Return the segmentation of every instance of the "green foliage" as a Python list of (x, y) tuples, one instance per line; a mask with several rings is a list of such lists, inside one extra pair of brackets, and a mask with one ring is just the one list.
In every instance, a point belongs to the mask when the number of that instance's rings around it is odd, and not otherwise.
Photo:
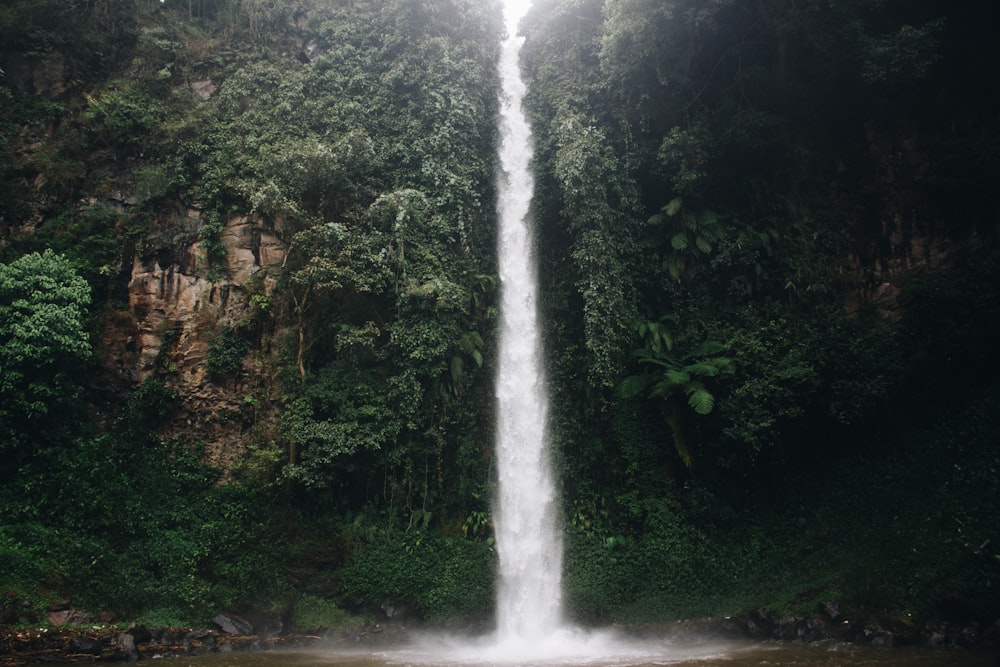
[(78, 276), (74, 267), (63, 256), (47, 250), (43, 253), (32, 253), (6, 265), (0, 265), (0, 339), (4, 344), (0, 351), (5, 374), (16, 372), (18, 366), (44, 367), (61, 361), (86, 359), (92, 351), (84, 326), (85, 309), (90, 305), (90, 289), (86, 282)]
[(198, 232), (199, 238), (211, 267), (209, 276), (219, 280), (225, 271), (226, 249), (222, 236), (225, 226), (222, 216), (216, 211), (208, 211), (205, 215), (205, 222)]
[(931, 69), (941, 58), (940, 43), (937, 37), (943, 31), (946, 21), (942, 17), (918, 26), (904, 24), (894, 34), (883, 36), (864, 36), (862, 43), (864, 58), (862, 77), (869, 84), (906, 83), (926, 78), (930, 73)]
[(220, 377), (236, 374), (242, 370), (245, 357), (250, 347), (250, 342), (246, 337), (246, 333), (237, 327), (223, 326), (211, 341), (205, 362), (205, 367), (211, 375)]
[(308, 632), (320, 629), (331, 629), (344, 625), (350, 620), (350, 616), (333, 601), (308, 595), (302, 597), (296, 601), (293, 615), (290, 622), (291, 630), (298, 632)]
[(622, 351), (629, 339), (627, 323), (635, 319), (635, 307), (631, 276), (624, 259), (634, 250), (634, 222), (630, 217), (635, 197), (633, 186), (628, 178), (621, 175), (620, 165), (601, 130), (577, 113), (567, 112), (556, 121), (556, 151), (553, 162), (553, 170), (563, 204), (561, 212), (575, 238), (569, 251), (576, 279), (575, 286), (583, 301), (583, 329), (586, 348), (591, 358), (588, 364), (593, 383), (610, 387), (621, 370)]
[(64, 256), (47, 250), (42, 253), (30, 253), (8, 264), (0, 264), (0, 391), (4, 396), (0, 414), (0, 449), (17, 463), (37, 445), (36, 440), (57, 432), (64, 419), (71, 419), (74, 411), (73, 401), (80, 389), (74, 378), (74, 370), (89, 359), (92, 350), (85, 324), (86, 309), (90, 306), (90, 288)]
[(95, 96), (87, 96), (88, 107), (87, 118), (95, 124), (98, 136), (112, 146), (129, 146), (144, 141), (146, 135), (158, 125), (161, 113), (158, 103), (133, 86), (122, 89), (107, 89)]
[[(68, 591), (84, 603), (170, 624), (201, 617), (212, 608), (297, 599), (302, 626), (335, 623), (340, 610), (401, 599), (433, 619), (488, 610), (493, 568), (489, 524), (492, 358), (495, 303), (493, 220), (498, 2), (175, 0), (144, 2), (9, 0), (0, 6), (0, 251), (8, 284), (0, 289), (0, 449), (15, 456), (0, 476), (0, 551), (9, 588)], [(586, 621), (663, 619), (771, 604), (794, 609), (807, 588), (842, 594), (866, 609), (900, 600), (927, 605), (938, 585), (970, 596), (996, 588), (996, 549), (991, 412), (977, 397), (996, 374), (996, 275), (989, 193), (997, 175), (995, 81), (966, 74), (989, 59), (992, 9), (878, 1), (741, 3), (730, 0), (540, 0), (523, 23), (538, 191), (533, 206), (541, 265), (555, 441), (569, 519), (567, 586), (572, 614)], [(216, 282), (225, 279), (224, 215), (245, 214), (288, 244), (281, 278), (251, 288), (251, 317), (213, 338), (205, 365), (217, 379), (240, 371), (251, 343), (275, 354), (282, 373), (279, 426), (264, 391), (247, 391), (242, 406), (262, 435), (242, 469), (226, 471), (253, 484), (222, 484), (197, 444), (159, 437), (179, 399), (171, 387), (149, 379), (120, 407), (117, 384), (89, 363), (88, 305), (122, 302), (135, 248), (148, 240), (194, 241), (182, 211), (206, 211), (198, 238)], [(293, 540), (275, 540), (314, 519), (330, 535), (283, 562)], [(178, 329), (167, 323), (155, 366), (173, 383)], [(949, 409), (964, 415), (924, 429), (913, 424)], [(899, 300), (871, 296), (885, 282), (905, 287)]]
[(723, 238), (723, 231), (716, 213), (710, 210), (704, 209), (695, 213), (684, 208), (682, 199), (677, 197), (661, 208), (660, 212), (649, 218), (647, 225), (651, 227), (665, 239), (669, 239), (670, 249), (663, 253), (665, 257), (663, 266), (673, 278), (680, 279), (687, 268), (701, 257), (712, 253), (717, 242)]
[(411, 533), (369, 537), (354, 553), (340, 574), (345, 595), (353, 604), (375, 609), (385, 602), (408, 605), (424, 618), (433, 622), (459, 617), (479, 617), (489, 612), (493, 602), (493, 585), (495, 574), (495, 553), (486, 543), (416, 531)]
[(633, 352), (639, 363), (659, 367), (656, 371), (627, 377), (619, 384), (618, 391), (623, 398), (630, 398), (642, 393), (648, 393), (648, 398), (656, 398), (666, 402), (664, 417), (673, 435), (674, 447), (687, 468), (693, 465), (693, 456), (684, 435), (685, 427), (677, 404), (682, 397), (686, 398), (687, 405), (697, 414), (704, 416), (712, 412), (716, 401), (715, 396), (704, 383), (706, 379), (733, 372), (733, 360), (729, 357), (718, 355), (726, 350), (726, 345), (716, 340), (707, 340), (692, 349), (685, 345), (686, 341), (680, 340), (680, 349), (674, 351), (674, 342), (665, 326), (670, 318), (662, 318), (656, 322), (646, 322), (639, 325), (638, 332), (644, 339), (645, 346)]
[[(709, 144), (708, 129), (702, 126), (686, 129), (676, 126), (663, 138), (657, 156), (661, 166), (666, 175), (673, 190), (681, 196), (699, 196), (707, 178)], [(677, 212), (669, 213), (665, 208), (662, 213), (671, 217)]]

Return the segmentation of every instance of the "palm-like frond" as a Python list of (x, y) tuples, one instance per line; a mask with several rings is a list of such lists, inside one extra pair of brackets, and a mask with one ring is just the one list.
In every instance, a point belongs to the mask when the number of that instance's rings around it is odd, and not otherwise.
[(688, 405), (696, 412), (702, 415), (706, 415), (712, 412), (715, 402), (714, 396), (700, 383), (695, 382), (689, 385), (685, 390), (688, 397)]

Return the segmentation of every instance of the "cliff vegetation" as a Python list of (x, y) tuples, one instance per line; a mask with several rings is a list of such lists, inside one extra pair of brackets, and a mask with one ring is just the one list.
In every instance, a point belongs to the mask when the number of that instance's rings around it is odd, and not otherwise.
[[(4, 622), (38, 623), (65, 599), (91, 616), (156, 624), (203, 623), (221, 611), (270, 614), (298, 630), (336, 624), (348, 613), (486, 623), (491, 615), (495, 558), (491, 533), (493, 372), (498, 281), (494, 254), (497, 58), (502, 28), (500, 0), (4, 0), (0, 14), (0, 585)], [(998, 9), (943, 1), (536, 0), (522, 24), (538, 188), (533, 211), (541, 260), (555, 447), (567, 537), (567, 603), (576, 621), (648, 623), (763, 608), (802, 614), (832, 605), (861, 614), (989, 626), (1000, 617), (999, 387), (1000, 285), (995, 188), (1000, 176), (999, 83), (983, 73)]]

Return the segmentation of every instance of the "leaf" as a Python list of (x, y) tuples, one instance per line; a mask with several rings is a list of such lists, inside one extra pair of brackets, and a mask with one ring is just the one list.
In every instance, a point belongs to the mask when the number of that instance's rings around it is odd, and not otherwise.
[(676, 250), (684, 250), (688, 248), (689, 242), (687, 235), (682, 232), (676, 234), (672, 237), (671, 242), (672, 247)]
[(671, 384), (678, 385), (683, 385), (691, 381), (691, 375), (685, 371), (673, 369), (669, 369), (665, 371), (664, 376)]
[(704, 208), (703, 210), (699, 211), (697, 216), (699, 226), (706, 227), (714, 226), (717, 222), (717, 216), (715, 212)]
[(721, 369), (711, 363), (705, 362), (696, 362), (696, 363), (688, 365), (683, 368), (683, 371), (692, 375), (710, 377), (718, 375)]
[(661, 327), (662, 328), (658, 328), (658, 337), (662, 345), (668, 352), (672, 351), (673, 347), (673, 340), (671, 336), (668, 331)]
[(665, 368), (672, 368), (675, 364), (672, 360), (668, 361), (657, 357), (651, 356), (651, 353), (645, 349), (635, 351), (636, 356), (639, 357), (639, 363), (652, 363)]
[(647, 224), (652, 226), (656, 226), (662, 224), (665, 219), (664, 214), (658, 213), (652, 216), (647, 220)]
[(643, 392), (649, 384), (650, 376), (646, 375), (634, 375), (625, 378), (618, 386), (618, 393), (621, 398), (631, 398)]
[(714, 396), (706, 389), (703, 386), (693, 385), (687, 389), (688, 405), (699, 414), (706, 415), (712, 412), (715, 402)]
[(697, 236), (695, 242), (695, 244), (699, 250), (704, 253), (708, 254), (712, 252), (712, 247), (711, 243), (702, 236)]
[(671, 217), (675, 215), (680, 211), (682, 204), (682, 197), (677, 197), (672, 200), (666, 205), (661, 209), (664, 214)]
[(679, 279), (683, 272), (685, 267), (685, 261), (683, 257), (672, 255), (667, 259), (666, 266), (671, 276), (675, 279)]
[(713, 340), (706, 340), (696, 349), (692, 356), (695, 357), (702, 357), (718, 353), (724, 351), (726, 348), (724, 344), (719, 341)]

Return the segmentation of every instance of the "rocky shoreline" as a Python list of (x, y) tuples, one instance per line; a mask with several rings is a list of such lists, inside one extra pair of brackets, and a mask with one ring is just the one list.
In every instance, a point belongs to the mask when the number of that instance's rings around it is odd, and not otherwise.
[(0, 630), (0, 667), (17, 667), (42, 662), (79, 663), (96, 662), (133, 662), (141, 660), (203, 655), (211, 653), (253, 652), (343, 644), (375, 646), (401, 644), (409, 633), (403, 625), (384, 626), (379, 624), (362, 622), (352, 626), (335, 630), (319, 630), (314, 634), (293, 633), (276, 635), (240, 634), (217, 629), (207, 630), (194, 630), (186, 628), (149, 628), (139, 626), (123, 629), (103, 626)]
[(762, 641), (779, 641), (809, 643), (826, 641), (880, 647), (924, 646), (929, 647), (950, 647), (967, 649), (1000, 648), (1000, 618), (988, 626), (976, 621), (957, 623), (934, 619), (918, 621), (905, 616), (899, 617), (864, 615), (854, 616), (840, 612), (837, 604), (824, 602), (818, 613), (794, 616), (762, 608), (740, 616), (678, 621), (671, 624), (624, 626), (623, 631), (633, 636), (645, 638), (664, 637), (716, 637)]
[[(268, 651), (279, 649), (341, 646), (345, 645), (383, 647), (404, 644), (414, 630), (428, 629), (421, 624), (398, 622), (379, 623), (364, 621), (337, 629), (318, 629), (309, 633), (257, 634), (237, 616), (220, 615), (213, 620), (216, 629), (161, 628), (98, 626), (0, 630), (0, 667), (17, 667), (42, 662), (80, 663), (93, 662), (125, 662), (215, 653)], [(1000, 649), (1000, 619), (986, 627), (976, 622), (958, 624), (935, 621), (916, 623), (906, 619), (868, 618), (857, 621), (841, 616), (835, 605), (823, 605), (817, 615), (790, 616), (763, 609), (741, 616), (679, 621), (667, 624), (627, 625), (614, 627), (622, 634), (640, 639), (740, 639), (805, 643), (835, 642), (882, 647), (920, 646), (965, 649)], [(463, 628), (449, 628), (449, 632), (460, 632)]]

